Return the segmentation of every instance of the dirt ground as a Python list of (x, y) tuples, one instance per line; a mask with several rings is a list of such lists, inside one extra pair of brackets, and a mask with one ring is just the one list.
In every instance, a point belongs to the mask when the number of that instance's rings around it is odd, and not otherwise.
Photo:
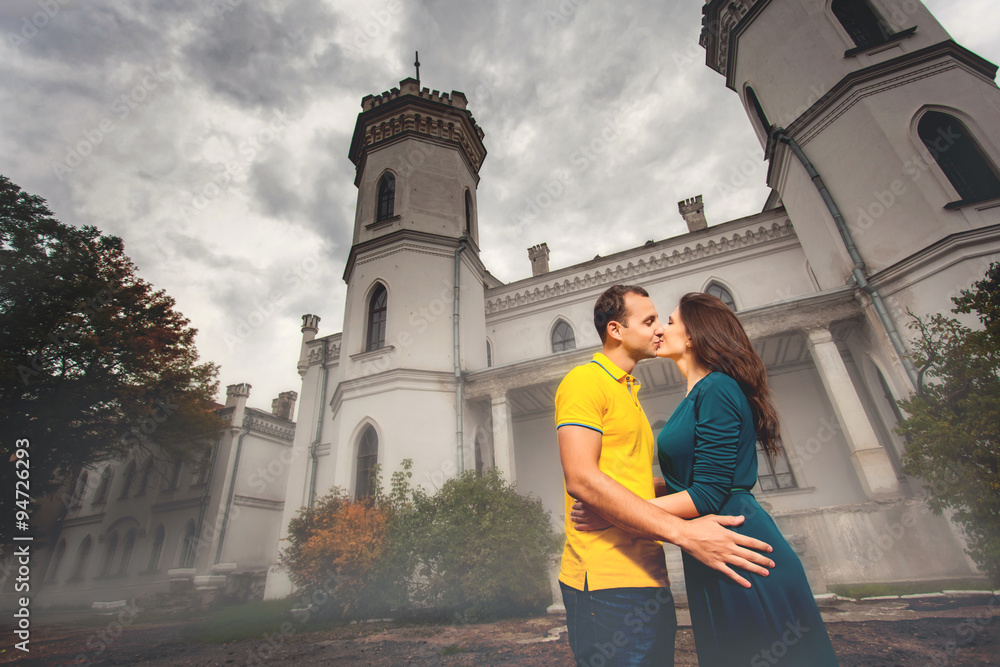
[[(115, 665), (190, 666), (292, 664), (301, 667), (316, 665), (573, 665), (566, 639), (564, 617), (560, 614), (482, 624), (402, 625), (389, 622), (362, 623), (310, 634), (296, 633), (293, 619), (276, 620), (274, 633), (256, 640), (217, 644), (199, 644), (188, 637), (197, 620), (179, 618), (154, 624), (137, 621), (119, 626), (111, 615), (107, 625), (95, 621), (96, 611), (83, 614), (36, 614), (29, 655), (13, 649), (7, 641), (0, 649), (0, 663), (30, 665)], [(961, 595), (865, 602), (828, 601), (821, 604), (828, 630), (842, 667), (916, 665), (967, 667), (1000, 664), (1000, 597)], [(680, 608), (676, 665), (698, 665), (686, 612)]]

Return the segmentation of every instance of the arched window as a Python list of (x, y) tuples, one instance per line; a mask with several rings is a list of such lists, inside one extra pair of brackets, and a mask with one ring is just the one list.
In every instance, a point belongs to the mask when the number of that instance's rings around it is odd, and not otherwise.
[(53, 582), (57, 581), (58, 572), (65, 554), (66, 548), (66, 542), (64, 538), (59, 541), (56, 548), (47, 573), (46, 581)]
[(83, 471), (78, 479), (77, 484), (70, 502), (71, 507), (81, 507), (83, 500), (89, 481), (89, 474), (87, 471)]
[(373, 427), (368, 425), (363, 432), (358, 449), (357, 462), (356, 495), (358, 500), (369, 498), (374, 490), (374, 474), (378, 457), (378, 440), (377, 435)]
[(377, 211), (376, 222), (393, 217), (394, 211), (395, 178), (392, 173), (386, 172), (380, 179), (377, 192)]
[(472, 198), (469, 190), (465, 190), (465, 235), (471, 235), (472, 225)]
[(116, 554), (119, 540), (117, 532), (112, 532), (108, 540), (104, 563), (101, 572), (102, 576), (106, 576), (111, 573), (113, 561)]
[(109, 464), (104, 469), (101, 474), (101, 476), (94, 499), (92, 503), (94, 505), (102, 504), (106, 502), (108, 497), (113, 476), (113, 467)]
[(122, 553), (117, 573), (120, 576), (124, 576), (127, 572), (134, 549), (136, 535), (136, 531), (132, 527), (126, 534)]
[(488, 339), (486, 342), (486, 351), (487, 367), (493, 367), (493, 356), (492, 345)]
[(756, 449), (758, 464), (758, 483), (761, 491), (769, 491), (783, 489), (797, 488), (797, 483), (795, 479), (784, 450), (779, 451), (772, 460), (763, 449), (759, 441)]
[(124, 475), (122, 489), (119, 498), (122, 499), (127, 498), (135, 481), (136, 472), (137, 466), (135, 461), (133, 460), (126, 467)]
[(156, 571), (159, 566), (159, 562), (165, 539), (165, 529), (162, 523), (157, 528), (148, 563), (148, 571)]
[(732, 295), (729, 290), (717, 282), (712, 281), (706, 289), (705, 292), (722, 300), (729, 308), (735, 312), (737, 309)]
[(146, 461), (142, 469), (142, 473), (140, 477), (140, 482), (136, 494), (138, 496), (144, 495), (148, 488), (153, 469), (153, 459), (151, 455)]
[(180, 479), (183, 463), (181, 460), (176, 460), (173, 464), (170, 475), (167, 479), (167, 483), (164, 489), (169, 490), (176, 489)]
[(195, 521), (190, 520), (185, 527), (185, 530), (181, 555), (179, 562), (179, 568), (190, 568), (194, 566), (196, 551)]
[(373, 291), (368, 306), (368, 329), (366, 351), (379, 349), (385, 346), (386, 321), (387, 317), (387, 289), (379, 282)]
[(866, 48), (883, 43), (889, 39), (891, 33), (865, 0), (833, 0), (831, 7), (833, 13), (858, 48)]
[(748, 86), (746, 90), (746, 94), (749, 104), (760, 124), (765, 136), (769, 136), (771, 125), (765, 113), (753, 88)]
[(981, 151), (963, 123), (955, 117), (938, 111), (927, 111), (918, 123), (918, 135), (945, 175), (959, 194), (960, 201), (951, 203), (948, 207), (1000, 197), (1000, 180), (995, 169)]
[(78, 580), (83, 578), (91, 550), (92, 546), (92, 538), (88, 535), (83, 541), (78, 549), (76, 561), (71, 579)]
[(552, 331), (551, 337), (552, 351), (557, 352), (568, 350), (576, 349), (575, 336), (572, 329), (568, 323), (563, 320), (559, 320)]

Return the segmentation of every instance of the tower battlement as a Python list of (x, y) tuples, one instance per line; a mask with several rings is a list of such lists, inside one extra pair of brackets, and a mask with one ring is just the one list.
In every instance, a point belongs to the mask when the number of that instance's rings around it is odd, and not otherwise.
[(467, 109), (468, 100), (464, 93), (454, 90), (449, 94), (427, 88), (420, 88), (418, 81), (411, 77), (401, 81), (398, 88), (394, 87), (377, 95), (367, 95), (362, 100), (362, 108), (367, 111), (405, 95), (414, 95), (431, 101), (449, 105), (463, 110)]
[(362, 112), (359, 116), (349, 156), (356, 165), (360, 164), (363, 153), (385, 143), (398, 140), (406, 136), (421, 135), (458, 145), (475, 172), (480, 168), (487, 152), (482, 142), (485, 135), (467, 108), (468, 101), (464, 93), (454, 90), (450, 94), (419, 87), (419, 81), (411, 77), (400, 81), (400, 86), (376, 95), (367, 95), (362, 100)]

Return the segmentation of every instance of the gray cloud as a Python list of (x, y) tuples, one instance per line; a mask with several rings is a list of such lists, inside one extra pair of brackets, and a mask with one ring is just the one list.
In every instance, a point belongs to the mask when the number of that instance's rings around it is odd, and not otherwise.
[[(676, 201), (702, 193), (711, 224), (757, 212), (767, 196), (761, 150), (737, 97), (705, 63), (699, 46), (700, 3), (521, 0), (480, 2), (379, 0), (336, 5), (318, 0), (132, 0), (128, 2), (68, 0), (29, 38), (13, 39), (41, 10), (37, 0), (9, 0), (0, 5), (0, 173), (48, 201), (60, 219), (73, 224), (91, 224), (123, 238), (143, 277), (172, 295), (197, 329), (202, 356), (222, 364), (222, 385), (246, 380), (254, 385), (252, 403), (263, 406), (281, 390), (298, 389), (297, 359), (301, 313), (322, 315), (323, 334), (340, 330), (345, 288), (341, 275), (350, 246), (357, 193), (354, 168), (346, 156), (362, 96), (388, 90), (413, 72), (413, 51), (420, 50), (422, 86), (464, 92), (486, 136), (487, 156), (477, 197), (483, 260), (492, 273), (506, 282), (530, 276), (526, 247), (547, 241), (554, 269), (683, 232)], [(956, 39), (996, 61), (1000, 56), (1000, 41), (991, 27), (992, 5), (981, 0), (927, 1)], [(228, 337), (275, 289), (283, 294), (271, 313), (235, 344)], [(66, 174), (53, 169), (74, 149), (89, 153)], [(148, 66), (169, 72), (170, 79), (142, 91)], [(107, 119), (113, 125), (89, 150), (86, 144)]]

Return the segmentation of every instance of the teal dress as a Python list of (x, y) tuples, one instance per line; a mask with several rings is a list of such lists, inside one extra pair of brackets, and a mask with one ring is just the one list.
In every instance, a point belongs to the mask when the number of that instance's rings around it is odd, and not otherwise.
[(753, 584), (748, 590), (683, 552), (686, 586), (699, 663), (703, 667), (774, 665), (819, 667), (838, 663), (800, 561), (775, 524), (750, 492), (757, 480), (756, 434), (749, 404), (735, 379), (715, 371), (699, 381), (682, 401), (660, 433), (657, 442), (659, 462), (670, 493), (688, 491), (700, 515), (744, 515), (745, 522), (733, 530), (771, 544), (775, 567), (766, 578), (743, 571), (739, 572)]

